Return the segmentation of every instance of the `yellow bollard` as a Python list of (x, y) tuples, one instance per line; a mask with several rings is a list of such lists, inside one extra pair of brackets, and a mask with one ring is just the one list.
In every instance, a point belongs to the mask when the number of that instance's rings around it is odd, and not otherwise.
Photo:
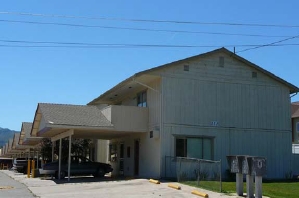
[(158, 180), (150, 179), (149, 182), (156, 184), (160, 184), (160, 181)]
[(172, 184), (168, 184), (168, 188), (169, 187), (173, 188), (179, 190), (182, 188), (178, 185)]
[(27, 178), (30, 178), (30, 169), (31, 171), (30, 166), (31, 164), (29, 159), (28, 158), (27, 169)]
[(196, 191), (198, 190), (193, 190), (191, 193), (195, 195), (201, 196), (202, 197), (207, 198), (210, 196), (207, 194), (202, 192)]
[(32, 171), (31, 169), (32, 176), (30, 177), (34, 178), (35, 176), (35, 170), (34, 172), (35, 168), (35, 160), (32, 160)]

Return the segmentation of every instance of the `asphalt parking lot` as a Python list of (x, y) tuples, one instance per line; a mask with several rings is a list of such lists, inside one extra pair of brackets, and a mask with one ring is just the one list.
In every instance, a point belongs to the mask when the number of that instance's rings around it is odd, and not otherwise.
[(45, 198), (70, 197), (75, 198), (90, 197), (88, 198), (97, 197), (111, 197), (115, 198), (136, 197), (149, 197), (184, 198), (201, 197), (196, 195), (191, 194), (191, 190), (198, 190), (207, 194), (211, 197), (219, 198), (218, 197), (224, 198), (228, 197), (233, 198), (239, 196), (229, 196), (225, 194), (217, 193), (179, 184), (182, 190), (178, 190), (168, 187), (169, 182), (161, 182), (161, 184), (155, 184), (151, 183), (146, 179), (115, 180), (109, 178), (101, 179), (97, 179), (90, 177), (73, 178), (68, 183), (67, 179), (59, 181), (60, 180), (51, 180), (51, 178), (27, 178), (26, 175), (2, 169), (1, 174), (3, 173), (15, 180), (23, 184), (37, 197)]

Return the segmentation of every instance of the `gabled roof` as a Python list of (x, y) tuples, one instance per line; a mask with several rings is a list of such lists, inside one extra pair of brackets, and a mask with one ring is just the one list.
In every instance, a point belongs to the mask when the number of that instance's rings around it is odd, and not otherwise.
[(18, 145), (19, 140), (20, 136), (20, 134), (21, 133), (17, 132), (14, 134), (13, 143), (13, 148), (17, 147), (15, 146)]
[(25, 133), (29, 131), (31, 131), (32, 127), (32, 122), (23, 122), (22, 125), (22, 132), (24, 130)]
[(32, 123), (30, 122), (23, 122), (22, 125), (21, 134), (22, 136), (24, 132), (24, 138), (30, 137), (30, 133), (32, 128)]
[(299, 92), (299, 88), (286, 81), (282, 79), (270, 72), (251, 62), (237, 55), (230, 51), (225, 48), (221, 48), (205, 53), (194, 56), (184, 59), (165, 64), (160, 66), (139, 72), (130, 77), (123, 81), (118, 84), (95, 99), (88, 103), (88, 105), (90, 105), (94, 104), (105, 97), (109, 94), (123, 86), (129, 82), (140, 76), (154, 72), (161, 69), (165, 69), (172, 66), (190, 61), (196, 60), (200, 58), (202, 58), (218, 53), (224, 53), (236, 59), (241, 62), (242, 62), (260, 72), (281, 83), (289, 88), (290, 92), (290, 93), (294, 93)]
[(291, 105), (291, 112), (292, 118), (296, 118), (299, 117), (299, 102), (293, 102)]
[(103, 115), (99, 108), (95, 106), (79, 105), (58, 104), (40, 103), (38, 105), (37, 111), (39, 111), (43, 116), (43, 118), (47, 124), (54, 125), (58, 125), (81, 126), (104, 127), (108, 127), (112, 126), (111, 122)]

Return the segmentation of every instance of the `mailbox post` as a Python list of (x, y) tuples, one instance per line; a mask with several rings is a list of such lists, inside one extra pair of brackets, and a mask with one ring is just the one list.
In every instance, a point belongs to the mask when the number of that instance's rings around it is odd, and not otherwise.
[(231, 173), (236, 173), (236, 191), (238, 196), (243, 196), (243, 182), (242, 165), (242, 161), (239, 160), (241, 159), (237, 157), (239, 156), (227, 156), (227, 160), (230, 166), (230, 169)]
[[(262, 157), (257, 157), (242, 155), (237, 155), (235, 156), (227, 156), (227, 160), (229, 164), (231, 173), (236, 173), (236, 189), (237, 195), (242, 196), (243, 194), (243, 174), (246, 174), (246, 182), (247, 198), (262, 198), (262, 176), (266, 174), (266, 158)], [(254, 177), (255, 175), (255, 197), (254, 194), (253, 175)]]
[(255, 176), (255, 197), (258, 198), (262, 198), (262, 176), (266, 174), (266, 159), (262, 157), (252, 157), (253, 167), (252, 165), (253, 172)]
[(242, 156), (242, 173), (245, 174), (246, 174), (246, 184), (247, 198), (254, 198), (254, 188), (252, 172), (252, 157), (248, 156)]

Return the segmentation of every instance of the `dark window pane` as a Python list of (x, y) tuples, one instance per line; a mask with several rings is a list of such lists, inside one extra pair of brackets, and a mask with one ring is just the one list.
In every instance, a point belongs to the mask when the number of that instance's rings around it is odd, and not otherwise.
[(127, 147), (127, 158), (130, 158), (130, 147)]
[(124, 144), (120, 144), (120, 158), (124, 158)]
[(186, 146), (185, 142), (186, 143), (185, 139), (176, 139), (176, 157), (186, 157)]
[(146, 91), (142, 92), (137, 94), (137, 106), (140, 107), (147, 107), (147, 98)]

